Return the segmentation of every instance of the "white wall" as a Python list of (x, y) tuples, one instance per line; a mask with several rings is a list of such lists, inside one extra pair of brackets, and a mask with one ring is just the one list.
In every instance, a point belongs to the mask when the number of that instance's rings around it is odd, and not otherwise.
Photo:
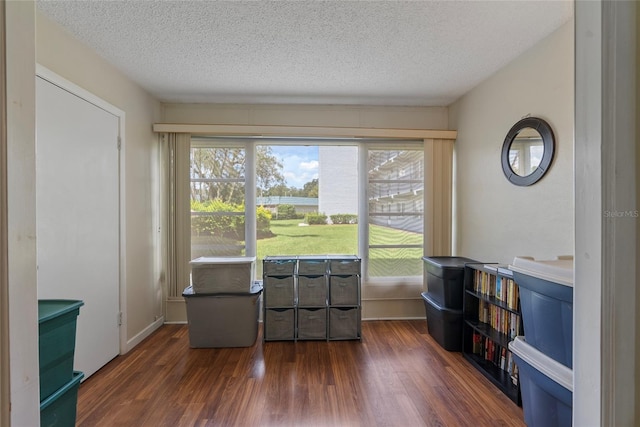
[(164, 103), (162, 107), (162, 123), (215, 124), (262, 125), (348, 127), (380, 128), (435, 129), (448, 129), (448, 109), (444, 107), (392, 107), (325, 105), (219, 104), (182, 104)]
[[(573, 153), (574, 75), (573, 22), (571, 21), (485, 81), (450, 106), (450, 128), (459, 131), (455, 145), (454, 212), (454, 254), (485, 261), (508, 263), (518, 254), (544, 258), (573, 253)], [(517, 187), (506, 180), (501, 167), (501, 149), (506, 134), (515, 123), (526, 115), (538, 116), (549, 122), (556, 136), (556, 153), (551, 168), (541, 181), (530, 187)]]
[(125, 211), (123, 220), (126, 228), (126, 240), (121, 247), (125, 252), (124, 276), (126, 287), (126, 309), (124, 313), (127, 347), (131, 347), (145, 335), (162, 317), (162, 288), (161, 273), (158, 267), (159, 225), (159, 198), (158, 145), (157, 137), (152, 131), (152, 125), (160, 116), (160, 103), (90, 49), (37, 11), (36, 18), (36, 34), (37, 62), (57, 74), (108, 102), (125, 112), (124, 159), (124, 173)]

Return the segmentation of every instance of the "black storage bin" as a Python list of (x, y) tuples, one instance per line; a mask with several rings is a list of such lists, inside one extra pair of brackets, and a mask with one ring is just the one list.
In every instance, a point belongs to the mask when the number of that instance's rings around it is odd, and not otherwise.
[(446, 308), (455, 309), (462, 309), (463, 304), (464, 278), (464, 268), (466, 263), (477, 263), (477, 261), (465, 257), (443, 256), (435, 257), (423, 257), (423, 266), (424, 273), (423, 277), (425, 288), (433, 299), (440, 305)]
[(422, 296), (425, 305), (426, 317), (429, 334), (446, 350), (459, 352), (462, 348), (462, 327), (463, 323), (462, 310), (452, 309), (443, 307), (436, 302), (429, 292), (422, 292)]

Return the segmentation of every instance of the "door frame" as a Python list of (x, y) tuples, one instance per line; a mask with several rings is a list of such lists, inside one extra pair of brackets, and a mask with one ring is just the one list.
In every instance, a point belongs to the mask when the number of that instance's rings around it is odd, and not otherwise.
[(119, 225), (118, 256), (119, 262), (118, 285), (120, 318), (119, 331), (119, 354), (124, 354), (127, 350), (126, 330), (127, 321), (126, 314), (126, 245), (126, 235), (125, 182), (125, 158), (124, 154), (125, 144), (125, 112), (64, 78), (40, 64), (36, 64), (36, 78), (39, 77), (63, 89), (76, 96), (117, 117), (119, 129), (118, 171), (119, 216), (118, 221)]
[(573, 425), (634, 425), (639, 397), (637, 360), (639, 347), (637, 329), (639, 301), (637, 286), (638, 278), (637, 261), (638, 251), (637, 158), (637, 88), (636, 49), (639, 11), (637, 2), (594, 0), (575, 2), (575, 135), (574, 139), (575, 267), (574, 287)]

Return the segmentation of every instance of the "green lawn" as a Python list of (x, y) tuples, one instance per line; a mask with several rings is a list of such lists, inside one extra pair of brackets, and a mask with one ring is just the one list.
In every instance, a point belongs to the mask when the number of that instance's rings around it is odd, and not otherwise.
[[(258, 261), (269, 255), (325, 255), (332, 254), (357, 255), (357, 224), (300, 226), (301, 220), (271, 220), (271, 230), (274, 237), (259, 239), (257, 243), (257, 255)], [(372, 248), (369, 252), (369, 276), (414, 276), (422, 274), (422, 264), (423, 248)], [(385, 227), (372, 225), (370, 229), (370, 242), (374, 245), (411, 244), (422, 244), (422, 236), (418, 234)], [(239, 250), (228, 249), (227, 253), (221, 252), (227, 245), (241, 243), (208, 236), (192, 236), (192, 257), (203, 256), (236, 256), (241, 254)], [(258, 275), (262, 273), (262, 264), (257, 265)]]
[(259, 239), (257, 245), (257, 255), (260, 260), (268, 255), (335, 254), (357, 254), (357, 225), (321, 225), (299, 226), (302, 220), (271, 220), (271, 230), (275, 237)]
[[(271, 230), (276, 236), (258, 240), (257, 255), (259, 260), (269, 255), (288, 255), (357, 254), (357, 225), (321, 225), (299, 226), (300, 220), (280, 220), (271, 222)], [(409, 276), (422, 274), (422, 248), (404, 248), (400, 249), (370, 249), (369, 268), (371, 276)], [(370, 227), (370, 240), (372, 244), (422, 244), (422, 236), (418, 234), (375, 225)]]

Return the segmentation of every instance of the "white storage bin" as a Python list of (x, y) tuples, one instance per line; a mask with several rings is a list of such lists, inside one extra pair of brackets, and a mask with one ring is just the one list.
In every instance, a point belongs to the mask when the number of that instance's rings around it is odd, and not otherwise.
[(191, 278), (194, 293), (221, 293), (250, 292), (255, 276), (255, 257), (200, 257), (191, 261)]

